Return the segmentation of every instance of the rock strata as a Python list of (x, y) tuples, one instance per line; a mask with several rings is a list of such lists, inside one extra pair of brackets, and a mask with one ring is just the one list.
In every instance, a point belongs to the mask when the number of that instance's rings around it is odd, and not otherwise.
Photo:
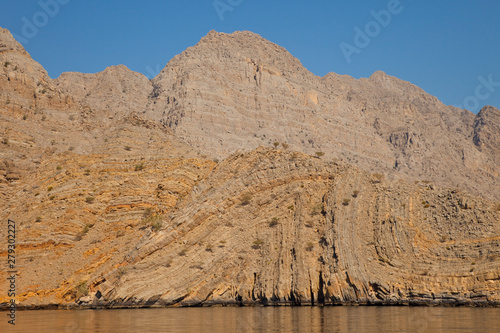
[[(499, 109), (486, 105), (477, 115), (445, 105), (416, 86), (380, 72), (359, 80), (331, 73), (321, 78), (311, 74), (289, 52), (251, 32), (223, 34), (212, 31), (197, 44), (172, 59), (158, 76), (151, 80), (119, 64), (96, 74), (66, 73), (54, 80), (4, 28), (0, 33), (0, 239), (7, 239), (7, 219), (16, 220), (17, 300), (21, 307), (120, 307), (216, 305), (397, 304), (500, 305)], [(11, 301), (0, 285), (0, 309)], [(0, 259), (6, 264), (8, 252), (5, 242), (0, 245)], [(1, 270), (0, 279), (5, 282), (7, 270)]]

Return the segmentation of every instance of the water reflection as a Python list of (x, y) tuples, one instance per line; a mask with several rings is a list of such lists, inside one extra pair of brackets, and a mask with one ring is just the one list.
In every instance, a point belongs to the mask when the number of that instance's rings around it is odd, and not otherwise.
[(278, 332), (434, 332), (500, 332), (500, 309), (488, 308), (372, 307), (274, 307), (239, 308), (231, 307), (229, 308), (199, 308), (112, 310), (48, 311), (18, 311), (17, 316), (17, 324), (14, 331), (5, 319), (0, 322), (0, 332), (33, 332), (37, 333), (54, 332), (72, 332), (76, 333), (93, 332), (103, 333), (112, 332)]

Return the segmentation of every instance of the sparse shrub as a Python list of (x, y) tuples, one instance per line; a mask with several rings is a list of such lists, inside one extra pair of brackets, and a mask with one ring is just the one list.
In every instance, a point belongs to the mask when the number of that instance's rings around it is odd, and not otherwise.
[(93, 227), (93, 224), (85, 224), (85, 225), (82, 230), (81, 232), (83, 235), (87, 234), (89, 230)]
[(54, 195), (53, 195), (49, 197), (50, 200), (54, 200), (56, 196)]
[(74, 151), (74, 147), (72, 146), (71, 145), (68, 149), (68, 151)]
[(201, 270), (203, 270), (203, 266), (200, 264), (196, 264), (198, 265), (191, 265), (190, 268)]
[(312, 251), (314, 247), (314, 244), (312, 242), (308, 242), (306, 245), (306, 251)]
[(84, 296), (87, 296), (88, 294), (88, 290), (87, 285), (85, 281), (81, 281), (77, 286), (76, 285), (73, 291), (73, 294), (76, 299), (78, 299)]
[(43, 121), (45, 121), (47, 117), (44, 115), (41, 117), (42, 122)]
[(4, 67), (8, 67), (11, 63), (9, 61), (5, 61), (7, 62), (4, 62)]
[(213, 161), (213, 162), (218, 164), (219, 163), (219, 159), (218, 158), (214, 158)]
[(57, 143), (56, 140), (51, 140), (51, 145), (55, 145)]
[(53, 186), (49, 186), (47, 189), (48, 192), (49, 190), (49, 192), (53, 190)]
[(342, 205), (347, 206), (349, 205), (350, 201), (350, 199), (346, 198), (344, 199), (343, 200)]
[(274, 142), (273, 144), (276, 149), (279, 145), (279, 142)]
[(213, 252), (213, 248), (211, 244), (209, 244), (205, 247), (205, 251), (209, 252)]
[(3, 144), (8, 145), (9, 141), (8, 138), (4, 138), (2, 141)]
[(62, 166), (58, 165), (56, 168), (56, 170), (62, 170)]
[(42, 220), (42, 219), (39, 215), (36, 219), (36, 222), (41, 222)]
[(127, 151), (131, 151), (132, 148), (131, 147), (127, 145), (126, 147), (125, 145), (124, 149)]
[(89, 174), (90, 176), (90, 172), (91, 170), (90, 169), (86, 169), (85, 171), (84, 169), (84, 175), (88, 176)]
[(143, 217), (146, 218), (151, 217), (149, 216), (153, 215), (154, 211), (153, 213), (153, 208), (151, 207), (147, 207), (149, 208), (146, 208), (143, 214)]
[(119, 238), (124, 236), (125, 235), (125, 231), (124, 230), (120, 230), (116, 232), (116, 238)]
[(285, 143), (280, 144), (282, 145), (283, 149), (286, 149), (284, 150), (288, 149), (289, 145)]
[(39, 195), (41, 193), (37, 192), (34, 194), (35, 197)]
[(163, 216), (154, 212), (153, 213), (153, 208), (149, 207), (145, 210), (145, 211), (143, 215), (144, 217), (141, 223), (141, 225), (142, 225), (146, 227), (150, 226), (152, 230), (156, 232), (160, 230), (163, 226)]
[(29, 119), (28, 118), (28, 116), (27, 115), (23, 115), (22, 119), (25, 120)]
[(155, 221), (151, 226), (152, 230), (156, 232), (160, 230), (163, 226), (163, 221), (162, 223), (161, 219), (159, 219)]
[(135, 165), (135, 171), (140, 171), (144, 169), (144, 163), (139, 164)]
[(323, 205), (322, 203), (318, 203), (314, 205), (311, 212), (311, 215), (317, 215), (323, 213)]
[(424, 208), (428, 208), (431, 206), (428, 204), (426, 204), (425, 203)]
[(246, 194), (242, 196), (241, 203), (239, 203), (243, 206), (247, 205), (251, 202), (252, 196), (250, 194)]
[(291, 205), (287, 207), (289, 210), (294, 210), (294, 205)]
[(372, 178), (372, 183), (377, 184), (377, 183), (381, 183), (384, 178), (384, 175), (379, 173), (376, 173), (372, 175), (373, 179)]
[(45, 88), (41, 90), (41, 94), (45, 94), (47, 91)]
[(177, 254), (180, 256), (186, 256), (187, 252), (187, 251), (188, 250), (184, 249), (182, 250)]
[(278, 225), (279, 221), (280, 220), (276, 217), (273, 217), (270, 222), (269, 225), (269, 227), (273, 227), (277, 225)]
[(316, 151), (316, 155), (319, 159), (320, 158), (325, 155), (325, 153), (320, 151), (318, 151), (317, 153)]
[(74, 119), (74, 115), (71, 115), (67, 118), (71, 121), (75, 120)]
[(96, 197), (91, 196), (87, 196), (89, 197), (86, 197), (85, 201), (87, 202), (85, 203), (92, 204), (94, 202), (95, 198)]
[(357, 198), (359, 193), (359, 190), (354, 190), (356, 191), (353, 191), (352, 197), (355, 198)]
[(263, 244), (264, 244), (263, 240), (259, 239), (255, 239), (257, 240), (254, 240), (252, 247), (254, 249), (260, 249)]

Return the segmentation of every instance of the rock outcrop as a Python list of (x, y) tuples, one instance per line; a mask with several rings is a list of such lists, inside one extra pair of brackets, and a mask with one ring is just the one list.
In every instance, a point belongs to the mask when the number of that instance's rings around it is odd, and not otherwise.
[(499, 302), (500, 254), (500, 213), (492, 203), (450, 189), (437, 189), (431, 184), (389, 183), (376, 174), (368, 174), (355, 167), (323, 162), (305, 155), (261, 148), (249, 154), (236, 154), (219, 164), (208, 178), (197, 185), (188, 198), (168, 216), (162, 229), (144, 236), (128, 254), (114, 273), (103, 277), (95, 286), (103, 296), (100, 302), (114, 306), (131, 306), (143, 304), (187, 305), (226, 304), (283, 304), (396, 303), (400, 304), (435, 303), (457, 304), (494, 303)]
[[(17, 221), (17, 301), (23, 307), (72, 306), (94, 307), (177, 306), (225, 304), (431, 304), (500, 305), (499, 109), (485, 106), (477, 115), (450, 107), (411, 84), (379, 72), (364, 80), (331, 73), (322, 78), (312, 74), (284, 49), (248, 31), (229, 34), (211, 32), (198, 43), (170, 61), (162, 72), (152, 80), (119, 65), (95, 74), (65, 73), (53, 80), (4, 29), (0, 30), (0, 239), (7, 239), (7, 218)], [(9, 303), (4, 286), (0, 285), (0, 308)], [(0, 247), (0, 257), (5, 264), (8, 253), (5, 241)], [(1, 271), (0, 280), (5, 281), (7, 269)]]

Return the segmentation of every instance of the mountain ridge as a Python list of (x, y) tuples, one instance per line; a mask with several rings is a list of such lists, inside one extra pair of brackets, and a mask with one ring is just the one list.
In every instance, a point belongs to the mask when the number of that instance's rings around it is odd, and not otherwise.
[[(20, 308), (71, 307), (104, 308), (158, 306), (352, 304), (424, 304), (494, 306), (500, 305), (500, 227), (498, 127), (499, 109), (486, 106), (477, 115), (446, 105), (412, 84), (379, 72), (361, 80), (332, 73), (316, 77), (286, 50), (250, 32), (227, 34), (211, 32), (194, 46), (172, 59), (152, 81), (120, 64), (93, 74), (68, 72), (53, 80), (3, 28), (0, 35), (0, 204), (0, 238), (7, 239), (7, 219), (17, 221), (18, 298)], [(10, 299), (1, 292), (0, 308), (6, 308)], [(0, 255), (6, 263), (7, 245), (0, 245)], [(8, 277), (3, 269), (0, 279)]]

